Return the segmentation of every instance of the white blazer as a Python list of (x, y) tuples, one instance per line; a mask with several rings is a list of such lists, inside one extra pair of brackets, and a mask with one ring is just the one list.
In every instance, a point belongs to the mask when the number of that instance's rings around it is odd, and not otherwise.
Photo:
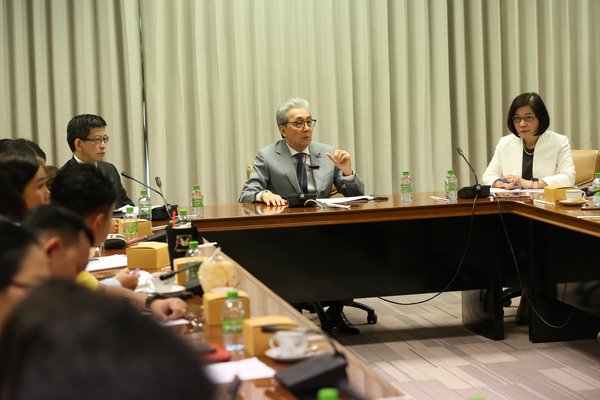
[[(548, 185), (573, 186), (575, 182), (576, 172), (571, 153), (569, 139), (565, 136), (548, 130), (539, 137), (535, 147), (535, 151), (533, 159), (533, 177), (544, 181)], [(486, 185), (492, 185), (497, 179), (507, 175), (521, 176), (522, 172), (523, 148), (523, 140), (512, 133), (501, 138), (496, 147), (494, 155), (483, 176), (482, 183)]]

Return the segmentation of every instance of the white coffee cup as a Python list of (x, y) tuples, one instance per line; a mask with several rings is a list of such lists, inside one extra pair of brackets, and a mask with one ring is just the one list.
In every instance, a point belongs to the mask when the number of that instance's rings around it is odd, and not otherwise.
[(308, 345), (307, 337), (305, 333), (291, 330), (283, 330), (275, 333), (276, 334), (269, 339), (269, 345), (271, 348), (276, 350), (279, 357), (296, 357), (304, 355), (306, 353)]
[(578, 201), (585, 198), (586, 197), (586, 193), (582, 190), (576, 189), (572, 189), (570, 190), (566, 190), (566, 200), (569, 201)]
[(151, 278), (155, 292), (162, 293), (168, 293), (173, 291), (175, 286), (175, 275), (167, 279), (163, 280), (159, 279), (161, 275), (167, 274), (171, 271), (158, 271), (160, 272), (155, 272), (151, 274)]

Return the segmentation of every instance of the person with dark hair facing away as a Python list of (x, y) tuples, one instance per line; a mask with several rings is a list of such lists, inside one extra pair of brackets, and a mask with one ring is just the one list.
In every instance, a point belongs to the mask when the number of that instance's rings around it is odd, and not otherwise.
[(0, 220), (0, 338), (2, 334), (2, 330), (5, 321), (15, 307), (24, 299), (31, 289), (50, 276), (47, 257), (33, 234), (24, 228), (11, 222)]
[[(507, 114), (506, 124), (510, 134), (501, 138), (496, 147), (493, 157), (482, 178), (482, 184), (510, 190), (521, 189), (541, 189), (548, 185), (573, 186), (575, 182), (576, 172), (571, 153), (569, 139), (565, 136), (549, 130), (550, 119), (548, 111), (540, 95), (533, 92), (519, 94), (513, 101)], [(528, 314), (527, 289), (523, 287), (521, 299), (517, 310), (516, 323), (522, 325), (528, 324)]]
[(28, 139), (21, 138), (17, 138), (8, 142), (2, 151), (9, 153), (18, 153), (32, 155), (38, 159), (42, 166), (46, 166), (46, 155), (45, 153), (38, 144)]
[(100, 170), (108, 176), (116, 192), (116, 207), (120, 208), (126, 205), (133, 205), (135, 204), (128, 196), (121, 182), (120, 176), (116, 168), (113, 164), (104, 161), (109, 137), (106, 132), (107, 124), (103, 118), (97, 115), (83, 114), (74, 117), (70, 120), (67, 126), (67, 141), (70, 148), (73, 153), (73, 157), (65, 163), (62, 169), (79, 164), (89, 164), (94, 165)]
[(89, 250), (94, 242), (93, 234), (82, 219), (74, 213), (54, 204), (40, 205), (25, 218), (23, 226), (35, 234), (48, 257), (51, 276), (75, 280), (78, 274), (85, 269), (88, 263)]
[(50, 194), (45, 182), (45, 169), (34, 156), (20, 153), (5, 152), (0, 155), (0, 186), (3, 192), (0, 198), (0, 216), (16, 222), (21, 221), (27, 213), (40, 204), (44, 204), (49, 202)]
[(210, 381), (200, 360), (191, 348), (172, 332), (138, 313), (123, 299), (107, 299), (67, 281), (51, 280), (36, 288), (10, 317), (0, 341), (0, 399), (25, 400), (73, 400), (77, 399), (98, 400), (113, 399), (130, 400), (161, 399), (186, 400), (190, 398), (215, 399), (217, 394), (216, 385)]
[[(109, 184), (109, 178), (95, 167), (85, 164), (80, 164), (61, 170), (57, 175), (53, 184), (53, 190), (51, 196), (52, 203), (65, 208), (81, 216), (92, 233), (94, 240), (93, 246), (100, 245), (106, 238), (111, 228), (115, 194), (113, 186)], [(186, 313), (186, 303), (177, 298), (162, 298), (157, 295), (140, 293), (121, 287), (101, 285), (96, 278), (84, 269), (77, 276), (77, 282), (93, 290), (99, 290), (116, 296), (129, 298), (137, 308), (150, 310), (159, 318), (163, 320), (170, 320), (180, 318)]]

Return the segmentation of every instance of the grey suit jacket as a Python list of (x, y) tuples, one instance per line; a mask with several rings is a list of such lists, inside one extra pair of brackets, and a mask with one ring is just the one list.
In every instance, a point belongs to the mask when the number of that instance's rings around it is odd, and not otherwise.
[[(263, 190), (268, 190), (285, 198), (296, 195), (301, 192), (290, 152), (286, 142), (282, 139), (261, 149), (257, 152), (252, 171), (248, 180), (245, 184), (239, 197), (239, 202), (252, 202), (256, 200), (256, 195)], [(310, 158), (312, 167), (318, 167), (312, 169), (317, 191), (317, 198), (328, 198), (333, 184), (344, 196), (355, 196), (364, 194), (364, 186), (362, 181), (356, 174), (353, 180), (344, 180), (341, 172), (325, 154), (327, 152), (333, 153), (335, 149), (329, 145), (314, 142), (309, 145)]]

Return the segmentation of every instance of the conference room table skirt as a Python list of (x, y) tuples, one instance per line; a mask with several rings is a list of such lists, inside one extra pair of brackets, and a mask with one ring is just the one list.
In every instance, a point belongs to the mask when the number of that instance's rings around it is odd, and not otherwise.
[(203, 236), (222, 245), (228, 255), (236, 260), (260, 280), (290, 303), (298, 303), (368, 297), (399, 295), (463, 290), (463, 323), (474, 331), (494, 339), (503, 339), (503, 320), (501, 296), (502, 286), (511, 276), (504, 276), (503, 264), (508, 257), (499, 225), (499, 215), (480, 215), (474, 218), (470, 216), (457, 217), (275, 228), (206, 232)]

